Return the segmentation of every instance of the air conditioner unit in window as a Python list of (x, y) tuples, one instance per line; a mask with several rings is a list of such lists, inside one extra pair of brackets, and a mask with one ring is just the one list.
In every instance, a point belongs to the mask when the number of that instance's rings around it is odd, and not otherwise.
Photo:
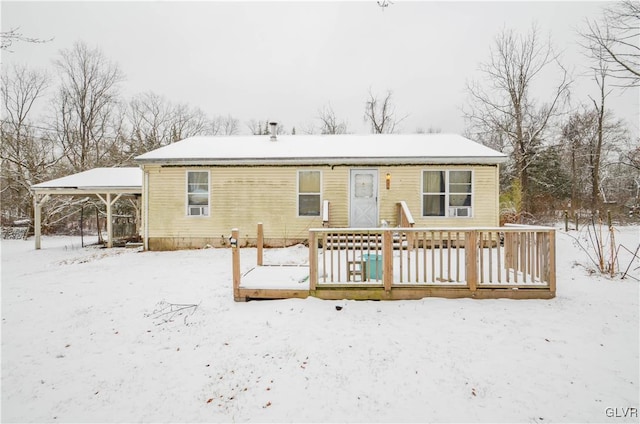
[(208, 214), (208, 207), (204, 206), (190, 206), (189, 209), (189, 215), (194, 216), (207, 216)]
[(449, 216), (454, 217), (470, 217), (471, 215), (471, 207), (450, 207), (449, 210)]

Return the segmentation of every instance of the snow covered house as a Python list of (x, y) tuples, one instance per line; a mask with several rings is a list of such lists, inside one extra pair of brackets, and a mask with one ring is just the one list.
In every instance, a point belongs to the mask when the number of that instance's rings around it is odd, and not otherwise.
[(241, 245), (256, 243), (257, 223), (263, 223), (265, 246), (291, 245), (308, 239), (310, 228), (373, 228), (383, 226), (415, 225), (421, 227), (447, 227), (451, 228), (499, 226), (499, 164), (507, 160), (505, 155), (461, 136), (450, 134), (307, 135), (192, 137), (135, 157), (143, 172), (142, 199), (143, 221), (142, 234), (147, 250), (165, 250), (226, 245), (231, 227), (240, 228)]
[[(32, 186), (35, 193), (36, 221), (36, 248), (40, 247), (39, 227), (41, 206), (53, 195), (96, 195), (106, 204), (108, 241), (112, 241), (112, 204), (127, 195), (141, 215), (141, 233), (146, 250), (168, 250), (231, 245), (234, 300), (301, 297), (314, 296), (326, 299), (419, 299), (427, 296), (489, 298), (551, 298), (555, 296), (555, 233), (553, 228), (518, 225), (499, 227), (499, 166), (507, 156), (456, 134), (414, 134), (410, 135), (339, 135), (192, 137), (135, 157), (140, 168), (100, 168)], [(263, 263), (261, 247), (290, 245), (308, 241), (308, 263), (289, 267)], [(243, 275), (240, 271), (240, 247), (257, 244), (256, 266)]]

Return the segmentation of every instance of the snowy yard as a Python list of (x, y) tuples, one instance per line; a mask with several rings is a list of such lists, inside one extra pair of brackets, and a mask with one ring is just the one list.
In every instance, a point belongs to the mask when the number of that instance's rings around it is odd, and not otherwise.
[[(415, 301), (324, 301), (312, 298), (240, 303), (233, 302), (230, 248), (169, 252), (139, 252), (128, 249), (81, 248), (79, 238), (44, 237), (41, 251), (34, 251), (33, 241), (2, 240), (2, 421), (53, 422), (293, 422), (324, 421), (539, 422), (638, 422), (639, 397), (639, 283), (632, 279), (610, 279), (588, 273), (586, 254), (574, 245), (573, 239), (559, 230), (557, 234), (557, 298), (549, 300), (452, 300), (432, 298)], [(155, 313), (163, 302), (198, 305), (167, 323)], [(621, 228), (616, 240), (630, 248), (638, 246), (639, 227)], [(307, 250), (298, 246), (266, 253), (280, 259), (290, 257), (304, 259)], [(254, 249), (242, 249), (242, 272), (255, 266)]]

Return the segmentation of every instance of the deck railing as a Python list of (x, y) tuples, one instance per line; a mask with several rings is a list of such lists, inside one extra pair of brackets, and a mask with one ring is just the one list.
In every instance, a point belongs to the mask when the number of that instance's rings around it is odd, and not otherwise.
[(397, 203), (398, 213), (398, 227), (409, 228), (415, 226), (415, 222), (413, 218), (409, 208), (405, 201), (401, 201)]
[(546, 288), (555, 293), (555, 231), (551, 227), (511, 226), (490, 228), (404, 228), (339, 229), (333, 228), (311, 229), (309, 242), (310, 268), (310, 289), (341, 286), (379, 286), (389, 290), (395, 286), (435, 286), (464, 287), (474, 291), (480, 288)]

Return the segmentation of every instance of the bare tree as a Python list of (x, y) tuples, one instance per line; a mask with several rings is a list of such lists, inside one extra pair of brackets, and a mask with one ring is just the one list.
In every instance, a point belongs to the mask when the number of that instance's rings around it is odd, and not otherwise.
[(640, 143), (636, 143), (636, 147), (629, 149), (627, 153), (623, 155), (621, 159), (621, 163), (636, 170), (638, 172), (640, 172)]
[(597, 137), (596, 132), (597, 115), (595, 111), (583, 105), (581, 109), (572, 113), (567, 121), (562, 127), (562, 136), (569, 163), (570, 173), (571, 197), (570, 210), (580, 209), (585, 201), (588, 197), (588, 188), (589, 178), (587, 154), (585, 154), (588, 145), (592, 145)]
[(108, 145), (108, 149), (105, 156), (109, 162), (108, 166), (136, 166), (133, 162), (133, 156), (130, 151), (131, 139), (131, 135), (127, 117), (127, 105), (123, 102), (118, 102), (116, 107), (112, 110), (112, 115), (110, 119), (111, 125), (111, 130), (113, 134), (113, 140)]
[(623, 86), (638, 86), (640, 82), (640, 3), (635, 0), (626, 0), (614, 3), (605, 9), (601, 21), (587, 21), (587, 30), (581, 34), (586, 43), (586, 47), (591, 50), (592, 55), (610, 66), (610, 75), (621, 81)]
[(172, 143), (191, 136), (215, 134), (214, 124), (207, 119), (205, 113), (198, 108), (191, 107), (185, 104), (173, 104), (164, 97), (152, 92), (148, 92), (137, 95), (129, 102), (127, 116), (130, 127), (128, 144), (131, 157)]
[[(518, 35), (512, 30), (504, 30), (496, 37), (494, 45), (491, 49), (489, 62), (479, 65), (485, 79), (485, 87), (476, 82), (467, 85), (467, 91), (470, 97), (469, 110), (463, 110), (465, 117), (475, 133), (486, 139), (509, 141), (505, 147), (511, 156), (515, 175), (522, 191), (522, 206), (525, 213), (531, 209), (531, 198), (528, 168), (535, 159), (545, 139), (545, 133), (554, 117), (558, 116), (564, 101), (568, 95), (571, 82), (566, 71), (561, 65), (549, 41), (543, 43), (539, 38), (535, 25), (525, 36)], [(536, 78), (548, 66), (555, 63), (558, 67), (559, 79), (547, 102), (539, 105), (531, 93), (532, 85)]]
[(239, 131), (239, 120), (233, 117), (229, 114), (224, 118), (223, 123), (222, 129), (224, 135), (237, 135)]
[(151, 92), (147, 92), (135, 96), (129, 103), (127, 117), (131, 126), (130, 135), (130, 150), (133, 155), (137, 155), (160, 147), (171, 143), (171, 126), (170, 121), (171, 111), (171, 107), (168, 101), (163, 97)]
[(300, 124), (296, 132), (300, 134), (309, 135), (318, 134), (319, 131), (313, 121), (308, 121)]
[(110, 149), (109, 143), (115, 142), (116, 136), (111, 120), (112, 113), (118, 102), (118, 84), (125, 78), (118, 66), (107, 59), (99, 49), (91, 49), (83, 42), (76, 42), (71, 50), (61, 50), (59, 59), (54, 62), (61, 78), (58, 94), (54, 100), (54, 107), (56, 116), (55, 123), (59, 141), (67, 154), (68, 159), (74, 171), (82, 171), (108, 162), (107, 153)]
[(19, 27), (8, 30), (0, 32), (0, 50), (12, 52), (11, 47), (16, 42), (39, 43), (44, 43), (53, 40), (53, 38), (49, 39), (42, 39), (30, 37), (24, 35), (19, 31)]
[(189, 137), (201, 135), (206, 135), (210, 134), (209, 127), (209, 121), (207, 118), (205, 113), (199, 108), (190, 106), (186, 104), (180, 104), (172, 107), (171, 118), (171, 142), (178, 141)]
[(640, 80), (640, 56), (640, 37), (638, 33), (640, 22), (640, 5), (629, 2), (618, 3), (615, 7), (605, 9), (604, 19), (602, 24), (587, 21), (588, 31), (582, 33), (582, 46), (587, 57), (594, 61), (589, 70), (598, 88), (598, 94), (596, 98), (589, 96), (594, 108), (594, 114), (596, 121), (594, 127), (596, 136), (589, 149), (589, 169), (591, 173), (591, 195), (590, 202), (592, 210), (599, 209), (601, 199), (605, 200), (605, 194), (600, 186), (603, 149), (605, 143), (609, 145), (613, 142), (619, 142), (619, 132), (612, 132), (611, 119), (606, 107), (606, 100), (612, 90), (607, 88), (607, 81), (608, 77), (620, 78), (630, 86), (637, 85)]
[[(252, 135), (264, 135), (268, 134), (268, 128), (263, 125), (262, 121), (257, 121), (254, 119), (252, 119), (246, 122), (247, 129), (248, 128)], [(267, 128), (267, 130), (264, 129)]]
[(598, 55), (598, 64), (593, 68), (594, 76), (593, 78), (598, 86), (598, 93), (599, 95), (597, 100), (589, 96), (592, 102), (597, 115), (596, 138), (589, 152), (589, 164), (591, 172), (591, 183), (592, 187), (591, 198), (591, 206), (594, 211), (599, 208), (600, 203), (599, 199), (600, 191), (600, 170), (605, 127), (604, 129), (605, 113), (605, 100), (611, 91), (606, 89), (606, 78), (608, 74), (608, 64)]
[(43, 95), (48, 85), (48, 78), (44, 73), (33, 71), (21, 66), (14, 66), (2, 74), (1, 81), (2, 111), (3, 118), (0, 130), (0, 151), (2, 186), (2, 209), (3, 217), (33, 217), (33, 196), (30, 185), (44, 181), (56, 172), (51, 168), (60, 158), (60, 152), (56, 152), (52, 140), (46, 136), (44, 129), (33, 125), (31, 119), (34, 105)]
[(229, 114), (226, 116), (218, 115), (214, 117), (211, 121), (211, 133), (214, 135), (237, 135), (239, 132), (239, 120)]
[[(270, 135), (270, 128), (269, 123), (272, 121), (268, 120), (262, 121), (256, 121), (255, 119), (252, 119), (246, 122), (247, 127), (253, 135)], [(286, 133), (285, 126), (282, 122), (278, 122), (276, 129), (276, 134), (280, 135)]]
[[(562, 136), (567, 164), (570, 169), (571, 191), (571, 208), (589, 207), (595, 211), (602, 205), (601, 201), (607, 199), (607, 188), (602, 185), (604, 181), (620, 181), (621, 175), (615, 175), (615, 168), (611, 166), (620, 162), (620, 157), (624, 155), (623, 147), (628, 138), (628, 134), (622, 121), (615, 119), (607, 112), (601, 115), (602, 108), (583, 105), (569, 116), (568, 120), (562, 127)], [(608, 191), (612, 193), (612, 186), (608, 183)]]
[(341, 121), (337, 118), (335, 112), (330, 104), (325, 106), (318, 111), (318, 118), (321, 123), (320, 134), (346, 134), (348, 130), (347, 122), (343, 120)]
[(368, 97), (365, 103), (365, 109), (364, 120), (370, 123), (372, 133), (380, 134), (387, 133), (395, 133), (399, 130), (398, 125), (409, 116), (407, 114), (399, 118), (396, 114), (396, 108), (392, 101), (392, 91), (388, 91), (383, 100), (381, 100), (369, 90)]
[(443, 131), (439, 128), (431, 126), (429, 126), (426, 130), (422, 127), (417, 127), (415, 131), (416, 134), (438, 134), (442, 132)]
[[(30, 70), (23, 66), (14, 65), (11, 69), (11, 75), (6, 70), (2, 75), (2, 85), (1, 89), (4, 113), (5, 118), (3, 120), (10, 128), (15, 137), (19, 140), (22, 133), (27, 131), (29, 117), (34, 104), (43, 94), (48, 85), (48, 77), (43, 73)], [(19, 152), (20, 145), (15, 145), (15, 149)]]

